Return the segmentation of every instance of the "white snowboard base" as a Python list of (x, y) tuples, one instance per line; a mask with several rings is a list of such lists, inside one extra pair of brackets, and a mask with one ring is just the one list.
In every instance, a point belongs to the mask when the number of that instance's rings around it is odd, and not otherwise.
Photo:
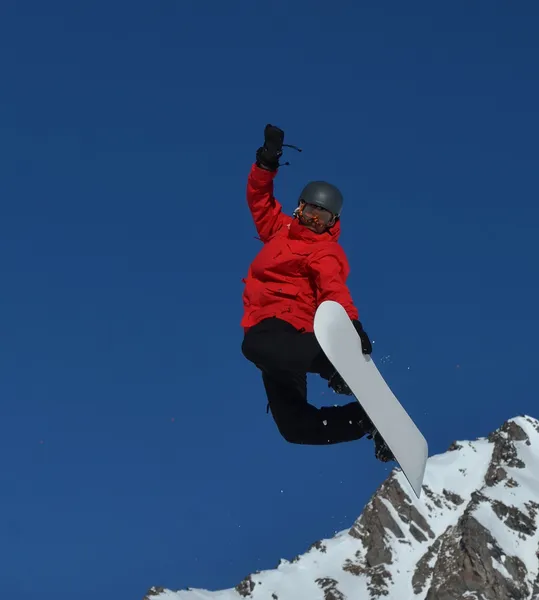
[(318, 307), (314, 322), (314, 332), (322, 348), (330, 361), (346, 382), (390, 449), (410, 484), (416, 496), (420, 497), (428, 453), (428, 446), (426, 440), (393, 393), (381, 375), (371, 357), (363, 354), (360, 339), (349, 316), (339, 303), (332, 301), (325, 301)]

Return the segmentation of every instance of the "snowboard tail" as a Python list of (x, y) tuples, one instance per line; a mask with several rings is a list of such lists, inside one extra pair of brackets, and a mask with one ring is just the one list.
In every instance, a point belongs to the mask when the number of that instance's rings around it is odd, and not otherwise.
[(424, 437), (384, 380), (371, 357), (363, 354), (360, 339), (351, 320), (343, 307), (335, 301), (324, 301), (317, 309), (314, 322), (314, 332), (323, 350), (334, 367), (344, 379), (393, 454), (417, 497), (421, 496), (421, 491), (428, 455), (428, 445)]

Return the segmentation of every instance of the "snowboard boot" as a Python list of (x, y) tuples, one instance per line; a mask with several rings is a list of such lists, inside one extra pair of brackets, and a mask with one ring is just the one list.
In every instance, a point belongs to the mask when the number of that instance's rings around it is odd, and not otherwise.
[(354, 395), (351, 390), (340, 374), (336, 371), (328, 378), (328, 387), (332, 389), (335, 393), (350, 396)]
[(367, 437), (369, 439), (373, 439), (375, 448), (375, 457), (382, 462), (388, 462), (395, 461), (395, 458), (391, 451), (387, 445), (378, 431), (373, 427), (371, 431)]
[(361, 420), (365, 427), (367, 435), (367, 439), (373, 439), (376, 459), (385, 462), (397, 461), (389, 448), (369, 417), (362, 407), (361, 408), (363, 415)]

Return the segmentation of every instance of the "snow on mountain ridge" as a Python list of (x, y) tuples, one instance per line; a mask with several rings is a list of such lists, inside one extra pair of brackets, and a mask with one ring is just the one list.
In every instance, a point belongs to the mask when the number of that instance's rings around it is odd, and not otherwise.
[(509, 420), (488, 436), (471, 441), (454, 442), (446, 453), (428, 459), (421, 501), (411, 494), (401, 470), (396, 468), (375, 493), (351, 528), (330, 539), (315, 543), (306, 553), (292, 561), (282, 560), (277, 568), (252, 574), (234, 588), (220, 591), (188, 590), (176, 592), (154, 587), (148, 593), (148, 600), (238, 600), (242, 598), (257, 600), (342, 600), (384, 597), (388, 600), (459, 600), (539, 600), (539, 421), (525, 415)]

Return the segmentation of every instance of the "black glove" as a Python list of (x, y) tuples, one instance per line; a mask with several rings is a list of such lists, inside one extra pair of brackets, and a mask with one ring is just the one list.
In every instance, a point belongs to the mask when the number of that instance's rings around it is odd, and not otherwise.
[(353, 324), (361, 340), (363, 354), (371, 354), (373, 349), (371, 342), (366, 332), (365, 332), (361, 323), (359, 320), (353, 320)]
[(279, 166), (279, 160), (282, 155), (282, 150), (284, 139), (284, 131), (273, 125), (269, 124), (265, 126), (264, 135), (264, 145), (257, 150), (256, 157), (256, 163), (258, 166), (270, 171), (276, 171)]

